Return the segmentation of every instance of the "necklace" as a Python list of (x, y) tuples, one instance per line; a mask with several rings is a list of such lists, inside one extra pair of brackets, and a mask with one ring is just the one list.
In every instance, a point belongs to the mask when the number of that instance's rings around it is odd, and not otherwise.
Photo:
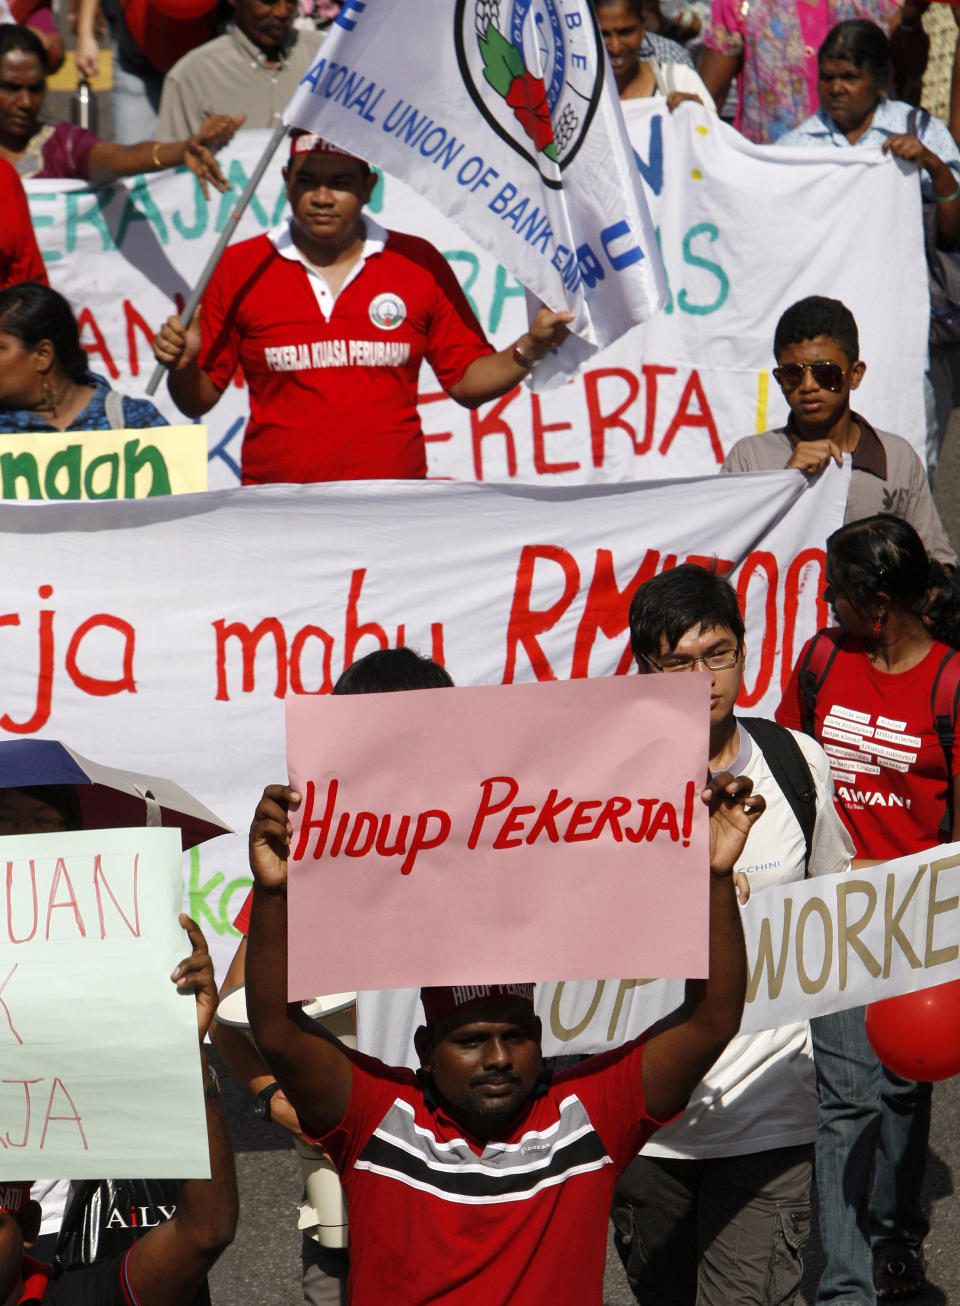
[(41, 396), (39, 404), (36, 406), (37, 410), (50, 414), (52, 420), (56, 417), (57, 409), (57, 396), (54, 388), (48, 379), (44, 378), (41, 383)]

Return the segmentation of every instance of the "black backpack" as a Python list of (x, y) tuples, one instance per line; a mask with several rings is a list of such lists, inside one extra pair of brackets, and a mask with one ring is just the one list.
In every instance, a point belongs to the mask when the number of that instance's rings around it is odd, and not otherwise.
[(738, 716), (737, 721), (747, 732), (758, 746), (775, 780), (789, 804), (800, 826), (805, 841), (804, 874), (808, 873), (814, 827), (816, 822), (817, 808), (815, 783), (808, 763), (799, 745), (790, 730), (767, 718)]

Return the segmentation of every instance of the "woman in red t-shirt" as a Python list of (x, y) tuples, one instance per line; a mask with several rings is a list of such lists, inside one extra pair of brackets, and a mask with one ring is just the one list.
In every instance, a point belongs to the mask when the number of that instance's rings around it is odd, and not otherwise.
[[(826, 556), (827, 598), (840, 627), (821, 632), (802, 651), (775, 716), (781, 724), (812, 733), (831, 758), (837, 810), (855, 841), (859, 866), (887, 860), (959, 838), (960, 731), (943, 744), (934, 726), (934, 685), (960, 684), (960, 603), (953, 583), (928, 556), (918, 535), (904, 520), (884, 514), (851, 523), (829, 537)], [(861, 1007), (811, 1021), (820, 1093), (820, 1124), (816, 1160), (825, 1263), (817, 1302), (872, 1300), (890, 1301), (920, 1292), (925, 1282), (922, 1243), (928, 1229), (920, 1204), (930, 1118), (931, 1085), (904, 1080), (879, 1064), (866, 1038)], [(873, 1257), (873, 1283), (869, 1271), (868, 1243)]]

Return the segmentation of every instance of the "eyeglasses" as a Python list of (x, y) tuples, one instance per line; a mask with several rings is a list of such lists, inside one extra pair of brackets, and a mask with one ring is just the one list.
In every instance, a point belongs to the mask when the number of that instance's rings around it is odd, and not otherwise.
[(840, 393), (847, 373), (837, 363), (826, 361), (819, 361), (807, 364), (795, 363), (784, 364), (773, 369), (773, 375), (784, 393), (790, 393), (802, 383), (805, 373), (809, 369), (817, 386), (833, 393)]
[(704, 656), (688, 657), (677, 655), (668, 657), (660, 664), (642, 652), (640, 656), (654, 671), (666, 673), (685, 672), (694, 670), (699, 662), (705, 669), (713, 671), (731, 668), (739, 661), (741, 649), (735, 648), (731, 650), (721, 650)]

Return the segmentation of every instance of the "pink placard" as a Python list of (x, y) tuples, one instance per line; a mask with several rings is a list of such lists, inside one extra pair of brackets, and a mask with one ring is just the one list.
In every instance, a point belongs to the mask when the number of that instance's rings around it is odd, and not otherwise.
[(343, 696), (286, 698), (289, 781), (305, 798), (295, 818), (289, 870), (289, 997), (294, 1000), (328, 992), (436, 984), (621, 977), (704, 976), (707, 962), (707, 818), (697, 794), (706, 776), (710, 676), (698, 673)]

